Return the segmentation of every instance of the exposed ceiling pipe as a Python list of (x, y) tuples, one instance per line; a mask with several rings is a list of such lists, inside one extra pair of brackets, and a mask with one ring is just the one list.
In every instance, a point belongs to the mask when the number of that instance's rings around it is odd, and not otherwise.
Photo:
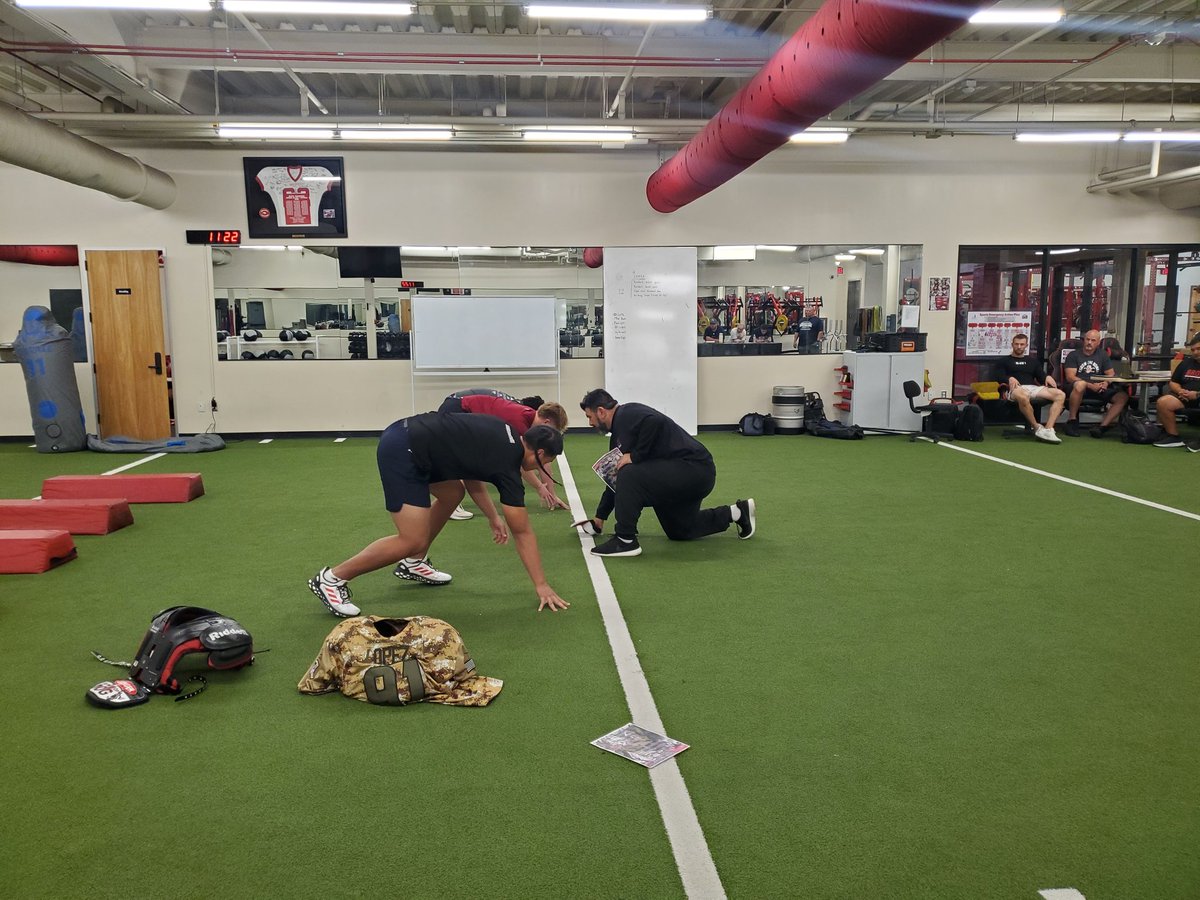
[(646, 195), (653, 209), (669, 213), (710, 192), (785, 143), (790, 135), (803, 129), (887, 76), (909, 60), (963, 26), (971, 15), (992, 3), (975, 0), (827, 0), (695, 137), (649, 178)]
[[(605, 118), (612, 118), (620, 107), (621, 113), (620, 118), (625, 119), (625, 99), (626, 93), (633, 78), (636, 66), (631, 65), (620, 85), (611, 105), (606, 114)], [(634, 55), (636, 59), (640, 56), (653, 30), (653, 24), (648, 24)]]
[(33, 265), (66, 267), (71, 266), (78, 266), (79, 260), (78, 248), (74, 245), (0, 245), (0, 261)]
[(168, 174), (145, 165), (135, 158), (121, 154), (71, 133), (60, 127), (40, 120), (4, 103), (0, 103), (0, 160), (78, 185), (107, 193), (119, 199), (135, 202), (156, 209), (165, 209), (176, 199), (176, 184)]
[[(329, 115), (329, 111), (311, 89), (296, 73), (290, 65), (285, 64), (281, 66), (285, 73), (309, 100), (325, 115)], [(268, 50), (273, 51), (274, 49), (253, 23), (243, 14), (235, 11), (234, 16), (255, 40)]]

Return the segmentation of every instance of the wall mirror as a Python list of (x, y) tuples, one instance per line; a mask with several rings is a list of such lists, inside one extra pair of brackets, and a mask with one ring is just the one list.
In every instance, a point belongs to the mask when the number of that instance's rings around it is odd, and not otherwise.
[(83, 300), (78, 248), (74, 245), (0, 245), (0, 363), (17, 362), (12, 346), (20, 329), (25, 310), (31, 306), (45, 306), (51, 310), (57, 323), (61, 325), (71, 334), (73, 355), (76, 362), (86, 362), (88, 358), (83, 313)]
[[(344, 278), (338, 246), (280, 245), (212, 249), (217, 358), (228, 361), (410, 359), (412, 335), (411, 299), (418, 295), (553, 296), (557, 301), (560, 359), (603, 357), (603, 267), (588, 267), (583, 247), (481, 247), (400, 245), (401, 276)], [(698, 247), (697, 343), (738, 343), (738, 325), (745, 325), (756, 343), (777, 345), (777, 352), (834, 353), (856, 345), (863, 332), (918, 328), (921, 299), (921, 246), (920, 245), (755, 245)]]

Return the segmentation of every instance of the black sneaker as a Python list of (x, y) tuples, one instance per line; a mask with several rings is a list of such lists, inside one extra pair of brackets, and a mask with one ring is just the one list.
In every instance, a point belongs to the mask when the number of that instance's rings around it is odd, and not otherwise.
[(1187, 442), (1185, 446), (1188, 451), (1193, 453), (1200, 452), (1200, 439), (1194, 439), (1194, 440)]
[(1165, 433), (1158, 439), (1154, 442), (1153, 446), (1161, 448), (1176, 448), (1185, 446), (1181, 436)]
[(755, 516), (755, 503), (752, 499), (737, 500), (735, 505), (742, 512), (736, 524), (738, 531), (738, 537), (743, 540), (751, 538), (755, 532), (756, 525)]
[(1091, 428), (1089, 432), (1090, 436), (1094, 438), (1103, 438), (1108, 431), (1110, 426), (1096, 426)]
[(1064, 427), (1064, 431), (1068, 436), (1075, 437), (1080, 436), (1080, 428), (1078, 420), (1069, 420)]
[(590, 552), (594, 555), (609, 557), (630, 557), (640, 555), (642, 551), (636, 537), (631, 540), (627, 540), (614, 536), (606, 542), (592, 548)]

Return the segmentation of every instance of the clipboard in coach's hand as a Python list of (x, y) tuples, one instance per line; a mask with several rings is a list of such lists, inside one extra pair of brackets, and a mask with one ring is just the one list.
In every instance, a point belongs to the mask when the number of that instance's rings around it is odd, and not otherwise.
[(594, 463), (592, 468), (608, 488), (615, 490), (615, 482), (619, 460), (623, 454), (619, 445), (605, 453)]

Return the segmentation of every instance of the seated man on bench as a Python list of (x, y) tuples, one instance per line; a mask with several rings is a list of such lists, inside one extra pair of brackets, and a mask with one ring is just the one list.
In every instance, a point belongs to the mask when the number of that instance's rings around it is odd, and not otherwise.
[(1090, 430), (1091, 436), (1098, 438), (1103, 436), (1123, 411), (1128, 401), (1128, 394), (1122, 386), (1110, 383), (1107, 379), (1116, 375), (1112, 361), (1105, 351), (1100, 349), (1101, 335), (1098, 330), (1089, 330), (1083, 337), (1083, 347), (1071, 351), (1063, 364), (1068, 399), (1069, 419), (1065, 429), (1068, 436), (1079, 437), (1078, 415), (1083, 399), (1098, 399), (1107, 403), (1100, 424)]
[[(1061, 442), (1054, 429), (1058, 417), (1062, 411), (1066, 396), (1057, 386), (1053, 377), (1046, 373), (1042, 362), (1038, 357), (1028, 354), (1029, 337), (1023, 333), (1013, 336), (1011, 355), (1003, 358), (998, 366), (997, 380), (1007, 385), (1007, 399), (1017, 404), (1031, 431), (1038, 440), (1056, 444)], [(1051, 403), (1046, 425), (1040, 425), (1034, 407), (1035, 403), (1040, 404)]]

